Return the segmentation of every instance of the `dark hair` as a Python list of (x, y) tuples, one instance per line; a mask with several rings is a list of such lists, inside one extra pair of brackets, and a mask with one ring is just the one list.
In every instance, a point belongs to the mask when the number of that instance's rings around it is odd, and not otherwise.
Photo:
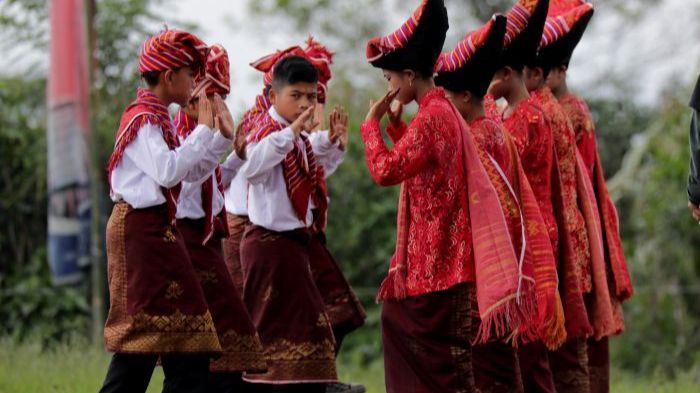
[(310, 61), (303, 57), (299, 56), (291, 56), (281, 60), (274, 66), (272, 82), (272, 86), (276, 91), (289, 85), (301, 82), (306, 83), (317, 83), (319, 75), (317, 70)]
[[(153, 87), (159, 84), (159, 76), (165, 71), (148, 71), (141, 74), (142, 79), (146, 82), (149, 87)], [(172, 71), (177, 73), (184, 67), (179, 67), (177, 68), (173, 68)]]
[(146, 82), (148, 86), (153, 87), (157, 85), (159, 81), (159, 77), (161, 73), (161, 71), (148, 71), (141, 74), (142, 79)]

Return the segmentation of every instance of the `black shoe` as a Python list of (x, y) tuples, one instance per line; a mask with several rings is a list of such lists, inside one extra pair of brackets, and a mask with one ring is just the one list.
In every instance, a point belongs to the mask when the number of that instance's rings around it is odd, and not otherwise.
[(334, 383), (326, 385), (326, 393), (365, 393), (366, 389), (364, 385), (357, 384)]

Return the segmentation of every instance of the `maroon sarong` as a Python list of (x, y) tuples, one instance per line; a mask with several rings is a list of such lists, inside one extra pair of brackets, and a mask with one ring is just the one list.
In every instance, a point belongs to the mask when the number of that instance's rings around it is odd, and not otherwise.
[(247, 375), (243, 378), (250, 382), (259, 382), (279, 384), (316, 383), (337, 382), (335, 362), (335, 342), (321, 296), (313, 280), (309, 264), (308, 248), (311, 234), (306, 229), (287, 232), (275, 232), (250, 224), (246, 229), (241, 245), (241, 263), (244, 279), (244, 301), (261, 338), (268, 367), (267, 374)]
[(444, 291), (430, 293), (398, 300), (387, 300), (382, 305), (382, 334), (384, 351), (385, 379), (387, 393), (429, 393), (442, 392), (449, 393), (476, 392), (475, 388), (472, 367), (472, 350), (470, 341), (473, 336), (470, 299), (474, 286), (470, 283), (463, 283)]
[[(516, 348), (507, 341), (505, 336), (484, 344), (480, 344), (472, 346), (472, 357), (475, 385), (479, 393), (523, 393), (524, 390)], [(472, 296), (471, 303), (471, 311), (473, 331), (478, 333), (480, 321), (478, 307), (476, 296)]]
[(530, 343), (518, 347), (518, 355), (523, 384), (525, 392), (531, 392), (554, 393), (556, 392), (554, 384), (552, 372), (550, 367), (549, 354), (547, 348), (541, 341)]
[(185, 219), (178, 219), (177, 225), (185, 241), (193, 265), (202, 287), (206, 301), (211, 311), (214, 323), (223, 353), (220, 357), (211, 362), (210, 369), (214, 372), (261, 372), (267, 369), (264, 358), (262, 345), (249, 316), (240, 294), (235, 288), (222, 256), (221, 240), (216, 231), (205, 245), (201, 245), (205, 232), (205, 218), (197, 220)]
[(524, 391), (517, 354), (517, 350), (510, 344), (498, 341), (485, 344), (476, 345), (472, 348), (473, 354), (472, 359), (476, 389), (481, 393), (521, 393)]
[(325, 236), (322, 232), (312, 236), (309, 248), (310, 265), (314, 281), (323, 299), (328, 317), (333, 328), (341, 331), (347, 334), (363, 325), (366, 317), (366, 313), (364, 308), (344, 276), (339, 266), (325, 245)]
[(243, 274), (241, 270), (241, 241), (246, 227), (250, 222), (247, 216), (241, 216), (227, 213), (227, 220), (229, 231), (229, 237), (223, 240), (223, 249), (225, 262), (233, 281), (234, 286), (239, 294), (243, 295)]
[(588, 356), (588, 363), (590, 379), (590, 393), (608, 393), (610, 390), (610, 364), (609, 343), (609, 339), (606, 337), (600, 340), (596, 340), (591, 337), (588, 341), (588, 346), (587, 350)]
[(150, 208), (134, 209), (124, 202), (115, 204), (107, 226), (107, 240), (108, 276), (110, 295), (110, 307), (104, 333), (107, 350), (112, 352), (153, 354), (176, 353), (220, 353), (221, 349), (212, 318), (180, 232), (169, 224), (168, 212), (165, 204)]
[(586, 338), (574, 338), (567, 341), (563, 346), (556, 350), (549, 353), (550, 365), (552, 371), (557, 393), (590, 393), (590, 387)]

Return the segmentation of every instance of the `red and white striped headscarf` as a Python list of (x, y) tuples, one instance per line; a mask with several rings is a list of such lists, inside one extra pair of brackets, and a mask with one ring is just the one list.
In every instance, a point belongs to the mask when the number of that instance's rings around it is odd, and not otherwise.
[(214, 44), (210, 48), (205, 67), (205, 73), (196, 80), (197, 85), (192, 95), (195, 98), (203, 89), (207, 95), (212, 94), (219, 94), (223, 96), (230, 94), (230, 64), (228, 54), (224, 47), (218, 44)]
[(188, 32), (175, 29), (167, 29), (147, 39), (143, 44), (139, 60), (139, 72), (142, 74), (147, 72), (162, 71), (189, 66), (193, 68), (198, 75), (203, 71), (209, 49), (207, 45), (200, 39), (196, 36)]

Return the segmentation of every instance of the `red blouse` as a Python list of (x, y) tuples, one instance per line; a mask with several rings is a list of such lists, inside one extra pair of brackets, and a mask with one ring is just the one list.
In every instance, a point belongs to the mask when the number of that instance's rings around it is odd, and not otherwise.
[(520, 234), (521, 230), (520, 211), (507, 184), (502, 179), (501, 175), (491, 161), (492, 156), (513, 188), (513, 166), (506, 142), (505, 130), (502, 125), (495, 120), (487, 117), (481, 117), (468, 124), (481, 155), (481, 160), (488, 175), (499, 197), (511, 238), (517, 254), (520, 249), (522, 243)]
[(592, 116), (586, 103), (581, 97), (571, 94), (569, 94), (559, 101), (565, 113), (568, 117), (572, 125), (575, 134), (577, 146), (591, 178), (593, 180), (593, 172), (595, 165), (597, 150), (595, 128)]
[(466, 179), (460, 154), (460, 119), (456, 118), (442, 88), (434, 88), (420, 100), (418, 113), (408, 126), (404, 123), (400, 128), (388, 127), (387, 131), (395, 143), (390, 151), (384, 143), (379, 122), (375, 120), (366, 121), (361, 128), (369, 170), (374, 180), (383, 187), (404, 182), (409, 198), (409, 215), (406, 290), (408, 297), (443, 290), (463, 282), (473, 282), (475, 278), (471, 232), (467, 199)]
[(512, 137), (520, 155), (524, 171), (536, 197), (554, 250), (558, 250), (558, 231), (552, 201), (553, 138), (551, 129), (546, 121), (542, 109), (532, 96), (527, 100), (523, 101), (517, 106), (509, 117), (504, 119), (504, 126)]
[(567, 232), (568, 244), (563, 245), (570, 248), (569, 256), (574, 259), (573, 264), (577, 270), (576, 274), (580, 277), (583, 292), (591, 291), (590, 258), (590, 246), (585, 222), (579, 206), (579, 197), (577, 189), (576, 168), (576, 137), (569, 121), (561, 105), (548, 87), (543, 87), (531, 93), (534, 100), (539, 103), (544, 112), (545, 116), (551, 127), (554, 140), (559, 181), (556, 198), (560, 198), (562, 212), (558, 216), (558, 224), (562, 230)]

